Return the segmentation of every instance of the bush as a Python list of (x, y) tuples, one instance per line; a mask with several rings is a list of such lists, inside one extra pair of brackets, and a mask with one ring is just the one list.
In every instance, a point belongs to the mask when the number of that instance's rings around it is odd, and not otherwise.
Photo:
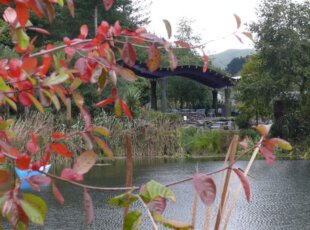
[(240, 114), (236, 117), (235, 121), (239, 128), (240, 129), (245, 129), (249, 128), (249, 124), (250, 118), (248, 115), (244, 114)]

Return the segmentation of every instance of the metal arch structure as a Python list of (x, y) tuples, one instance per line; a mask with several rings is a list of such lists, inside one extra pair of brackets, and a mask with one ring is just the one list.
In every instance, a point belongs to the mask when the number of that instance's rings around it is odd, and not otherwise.
[(171, 76), (179, 76), (187, 78), (195, 81), (200, 83), (213, 89), (212, 96), (213, 94), (213, 101), (212, 106), (216, 114), (218, 110), (217, 101), (218, 90), (225, 87), (225, 100), (224, 115), (229, 117), (230, 113), (230, 89), (235, 83), (233, 79), (218, 72), (209, 68), (206, 72), (203, 72), (203, 68), (199, 66), (188, 65), (178, 66), (173, 70), (170, 68), (160, 68), (153, 72), (149, 71), (146, 64), (142, 63), (138, 63), (131, 67), (125, 66), (131, 69), (137, 75), (145, 78), (150, 79), (151, 85), (151, 108), (157, 111), (156, 86), (156, 80), (161, 78), (161, 82), (162, 92), (161, 99), (162, 105), (161, 103), (162, 112), (166, 112), (167, 105), (166, 90), (166, 77)]

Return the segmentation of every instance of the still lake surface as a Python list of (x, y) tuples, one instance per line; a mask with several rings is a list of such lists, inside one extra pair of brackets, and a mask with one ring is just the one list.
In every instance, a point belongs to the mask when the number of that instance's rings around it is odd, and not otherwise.
[[(304, 230), (310, 229), (310, 161), (285, 161), (277, 160), (274, 166), (269, 166), (263, 161), (256, 161), (251, 169), (249, 180), (251, 187), (251, 201), (247, 204), (243, 191), (241, 191), (237, 204), (231, 217), (228, 229), (245, 230), (254, 229), (285, 229)], [(38, 229), (59, 229), (63, 230), (84, 229), (122, 229), (122, 220), (123, 210), (116, 207), (111, 207), (106, 203), (109, 199), (118, 194), (110, 192), (104, 193), (88, 191), (92, 198), (95, 211), (95, 223), (87, 228), (84, 224), (83, 195), (81, 189), (59, 182), (58, 187), (66, 200), (64, 206), (57, 205), (50, 188), (45, 189), (42, 194), (48, 205), (48, 212), (45, 226)], [(199, 160), (178, 160), (156, 159), (139, 159), (134, 161), (134, 185), (140, 185), (152, 179), (162, 183), (167, 183), (187, 177), (195, 173), (198, 164), (199, 172), (208, 172), (222, 167), (223, 162), (214, 162)], [(169, 202), (164, 213), (164, 217), (190, 223), (194, 191), (192, 182), (183, 183), (172, 187), (177, 199), (175, 203)], [(125, 160), (118, 160), (110, 166), (95, 166), (85, 177), (84, 183), (99, 186), (123, 186), (125, 182)], [(202, 229), (205, 208), (199, 200), (196, 229)], [(144, 212), (143, 217), (143, 224), (139, 229), (152, 229), (149, 221)], [(236, 167), (245, 168), (248, 162), (242, 161), (237, 163)], [(134, 203), (134, 207), (143, 210), (139, 203)], [(214, 203), (219, 203), (218, 198)], [(237, 177), (233, 181), (237, 182)], [(35, 228), (31, 225), (30, 229)]]

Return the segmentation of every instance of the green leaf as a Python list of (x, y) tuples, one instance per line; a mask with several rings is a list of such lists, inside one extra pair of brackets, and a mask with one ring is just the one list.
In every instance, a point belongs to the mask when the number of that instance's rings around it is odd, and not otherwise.
[(64, 6), (64, 4), (63, 0), (57, 0), (58, 5), (62, 7)]
[(140, 194), (140, 195), (142, 199), (145, 203), (148, 203), (154, 199), (161, 197), (174, 201), (176, 200), (175, 195), (171, 189), (153, 180), (151, 180), (144, 186), (143, 190)]
[(18, 42), (19, 47), (23, 50), (26, 50), (28, 48), (29, 44), (29, 38), (27, 34), (26, 34), (22, 28), (20, 28), (16, 30), (16, 34)]
[(9, 119), (1, 123), (0, 124), (0, 133), (2, 131), (13, 124), (14, 122), (14, 120), (13, 119)]
[(37, 109), (39, 111), (42, 113), (44, 113), (44, 109), (40, 102), (32, 95), (28, 93), (25, 94), (27, 94), (29, 98)]
[(61, 107), (60, 103), (56, 95), (54, 93), (53, 95), (47, 90), (43, 89), (43, 91), (44, 95), (50, 99), (54, 105), (57, 111), (59, 111)]
[(192, 225), (185, 223), (173, 220), (170, 220), (166, 219), (158, 213), (157, 212), (153, 212), (152, 215), (154, 219), (157, 223), (161, 223), (162, 224), (166, 227), (173, 229), (182, 230), (188, 230), (193, 229)]
[(17, 111), (17, 106), (15, 102), (11, 99), (8, 97), (4, 97), (4, 101), (9, 104), (9, 105), (13, 110)]
[(82, 80), (79, 78), (74, 78), (74, 81), (72, 83), (70, 87), (70, 91), (74, 91), (75, 90), (82, 84)]
[(96, 127), (92, 129), (92, 132), (94, 132), (106, 137), (110, 135), (111, 131), (110, 133), (110, 130), (104, 127)]
[(24, 193), (22, 196), (23, 200), (21, 200), (22, 207), (24, 211), (30, 220), (34, 223), (39, 225), (43, 225), (46, 217), (47, 210), (47, 206), (46, 204), (41, 198), (36, 196), (32, 194)]
[(114, 112), (115, 116), (120, 117), (122, 114), (121, 104), (119, 99), (118, 97), (115, 101), (114, 108)]
[(51, 77), (47, 78), (43, 81), (43, 86), (46, 86), (57, 85), (64, 82), (68, 79), (69, 79), (69, 74), (62, 70), (60, 70), (59, 74), (57, 76), (53, 75)]
[(125, 216), (123, 230), (138, 230), (141, 223), (141, 212), (139, 210), (135, 210), (129, 213)]
[(84, 98), (79, 94), (75, 92), (72, 93), (72, 94), (74, 101), (78, 108), (79, 107), (80, 107), (84, 105)]
[(109, 146), (108, 146), (106, 142), (105, 142), (99, 138), (95, 136), (93, 137), (98, 146), (102, 149), (104, 153), (110, 160), (114, 160), (113, 152), (112, 151)]
[(6, 85), (2, 77), (0, 77), (0, 91), (5, 91), (10, 90), (10, 87)]
[(115, 197), (109, 200), (109, 205), (113, 206), (117, 205), (123, 208), (127, 208), (128, 207), (134, 202), (137, 200), (138, 200), (138, 195), (132, 194), (131, 191), (126, 193), (125, 193)]

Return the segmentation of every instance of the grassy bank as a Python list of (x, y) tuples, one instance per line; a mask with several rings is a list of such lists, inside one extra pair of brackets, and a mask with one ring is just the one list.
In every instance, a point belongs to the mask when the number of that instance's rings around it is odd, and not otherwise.
[[(245, 136), (249, 136), (251, 143), (255, 143), (259, 140), (259, 136), (256, 131), (252, 130), (231, 131), (223, 130), (202, 130), (198, 128), (184, 128), (180, 116), (173, 114), (162, 114), (158, 112), (143, 112), (133, 121), (129, 121), (124, 118), (117, 118), (100, 111), (93, 119), (93, 126), (104, 126), (111, 130), (111, 135), (105, 139), (116, 157), (121, 157), (125, 156), (125, 147), (124, 143), (125, 135), (129, 134), (132, 139), (133, 152), (135, 157), (191, 157), (195, 158), (204, 157), (209, 157), (215, 159), (222, 159), (228, 148), (233, 135), (238, 132), (241, 140)], [(79, 116), (68, 124), (63, 116), (49, 114), (29, 113), (28, 115), (18, 118), (12, 128), (16, 135), (16, 139), (17, 147), (22, 151), (30, 137), (30, 132), (35, 132), (38, 136), (39, 145), (49, 142), (53, 132), (67, 133), (76, 131), (80, 131), (84, 129), (84, 123)], [(87, 148), (81, 136), (76, 135), (65, 142), (75, 157)], [(276, 153), (278, 158), (298, 159), (303, 158), (309, 159), (309, 151), (304, 151), (300, 154), (300, 148), (295, 148), (291, 153), (277, 151)], [(99, 153), (99, 158), (105, 158), (99, 149), (95, 151)], [(38, 158), (45, 153), (45, 149), (42, 148)], [(65, 161), (60, 156), (58, 160)]]

